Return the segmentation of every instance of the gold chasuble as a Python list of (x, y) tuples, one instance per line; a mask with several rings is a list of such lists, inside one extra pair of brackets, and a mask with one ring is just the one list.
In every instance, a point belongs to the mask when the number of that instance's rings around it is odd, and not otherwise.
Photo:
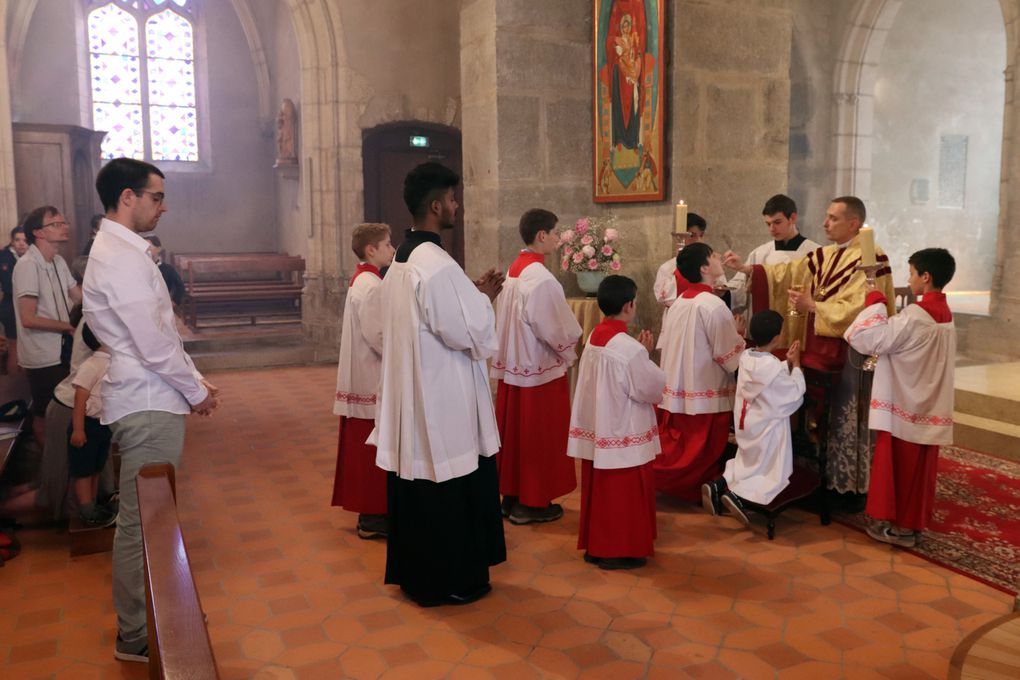
[[(871, 374), (861, 371), (863, 357), (847, 347), (842, 335), (863, 308), (867, 291), (865, 273), (855, 268), (861, 263), (861, 251), (856, 237), (843, 247), (834, 244), (818, 248), (800, 260), (772, 265), (755, 265), (751, 277), (752, 308), (755, 313), (770, 308), (785, 316), (780, 346), (785, 349), (796, 339), (801, 341), (804, 368), (839, 374), (838, 385), (827, 394), (830, 411), (827, 445), (829, 486), (840, 492), (866, 493), (870, 471), (871, 451), (867, 421)], [(882, 267), (877, 271), (876, 286), (887, 298), (889, 316), (895, 313), (893, 284), (887, 256), (876, 246), (876, 260)], [(794, 285), (811, 294), (816, 306), (815, 312), (801, 317), (790, 317), (787, 293)]]

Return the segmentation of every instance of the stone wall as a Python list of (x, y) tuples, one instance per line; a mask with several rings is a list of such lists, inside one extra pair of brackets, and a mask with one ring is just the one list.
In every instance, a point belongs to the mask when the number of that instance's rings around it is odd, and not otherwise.
[[(624, 274), (634, 277), (641, 291), (638, 324), (657, 328), (661, 316), (650, 291), (656, 268), (672, 254), (673, 204), (681, 198), (709, 221), (709, 241), (716, 249), (746, 252), (767, 238), (759, 215), (768, 196), (787, 189), (791, 16), (785, 0), (733, 3), (717, 0), (689, 0), (667, 3), (667, 42), (673, 60), (667, 68), (666, 200), (656, 203), (596, 205), (592, 200), (592, 141), (591, 5), (570, 0), (465, 0), (461, 17), (461, 50), (469, 271), (490, 266), (506, 267), (520, 248), (515, 226), (524, 209), (539, 206), (551, 209), (567, 224), (584, 214), (616, 214), (623, 237)], [(563, 278), (568, 295), (580, 293), (571, 279)]]

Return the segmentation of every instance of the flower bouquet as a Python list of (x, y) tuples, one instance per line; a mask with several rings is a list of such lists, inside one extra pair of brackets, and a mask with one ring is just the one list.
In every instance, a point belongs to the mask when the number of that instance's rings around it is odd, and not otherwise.
[(578, 283), (582, 290), (591, 295), (596, 292), (599, 284), (606, 275), (620, 271), (621, 267), (621, 259), (618, 251), (619, 239), (619, 231), (612, 226), (615, 222), (615, 217), (582, 217), (576, 221), (573, 229), (564, 230), (560, 235), (561, 265), (562, 270), (577, 273)]

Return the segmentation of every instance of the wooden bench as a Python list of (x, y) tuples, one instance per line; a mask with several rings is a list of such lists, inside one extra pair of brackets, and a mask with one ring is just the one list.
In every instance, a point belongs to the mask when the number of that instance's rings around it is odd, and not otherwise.
[(226, 317), (249, 317), (253, 326), (259, 317), (270, 315), (287, 317), (292, 320), (300, 320), (305, 264), (303, 258), (284, 254), (251, 253), (178, 256), (177, 260), (183, 264), (182, 277), (185, 281), (186, 293), (184, 304), (186, 321), (192, 328), (197, 329), (199, 315)]
[(166, 678), (186, 678), (190, 680), (202, 680), (219, 678), (202, 608), (194, 581), (176, 511), (174, 469), (169, 463), (143, 465), (136, 479), (143, 548), (145, 585), (146, 591), (149, 659), (149, 677), (153, 679)]

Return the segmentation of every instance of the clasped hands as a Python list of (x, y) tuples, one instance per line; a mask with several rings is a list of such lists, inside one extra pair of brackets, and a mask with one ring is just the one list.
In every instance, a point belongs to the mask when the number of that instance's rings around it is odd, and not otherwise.
[(504, 274), (493, 268), (486, 272), (478, 279), (474, 281), (474, 285), (483, 293), (489, 297), (490, 301), (494, 301), (502, 289), (505, 278)]

